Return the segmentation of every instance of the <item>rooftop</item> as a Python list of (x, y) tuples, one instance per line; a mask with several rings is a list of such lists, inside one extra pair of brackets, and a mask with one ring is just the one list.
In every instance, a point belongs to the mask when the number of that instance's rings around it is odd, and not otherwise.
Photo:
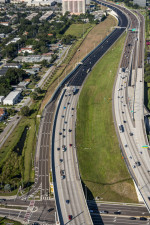
[(4, 100), (12, 100), (20, 93), (22, 92), (20, 91), (13, 91), (9, 93)]

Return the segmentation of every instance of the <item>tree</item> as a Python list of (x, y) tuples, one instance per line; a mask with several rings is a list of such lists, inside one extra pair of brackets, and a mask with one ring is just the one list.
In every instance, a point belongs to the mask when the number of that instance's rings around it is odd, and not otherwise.
[(39, 93), (38, 94), (42, 93), (42, 91), (40, 87), (36, 88), (35, 87), (35, 92)]
[(48, 60), (43, 60), (42, 59), (41, 64), (43, 67), (46, 67), (50, 64), (46, 61)]
[(30, 112), (30, 110), (28, 106), (25, 106), (21, 108), (21, 115), (25, 116), (29, 116)]
[(4, 187), (4, 191), (11, 191), (11, 189), (10, 184), (6, 184)]
[(57, 59), (57, 55), (55, 54), (53, 54), (51, 59), (50, 62), (51, 63), (52, 63)]
[(32, 92), (31, 95), (30, 95), (33, 100), (37, 100), (38, 98), (38, 96), (36, 92)]
[(150, 83), (150, 76), (146, 76), (144, 80), (146, 81), (144, 82)]
[(16, 111), (14, 110), (16, 109), (8, 108), (7, 111), (8, 116), (11, 116), (9, 115), (14, 116)]

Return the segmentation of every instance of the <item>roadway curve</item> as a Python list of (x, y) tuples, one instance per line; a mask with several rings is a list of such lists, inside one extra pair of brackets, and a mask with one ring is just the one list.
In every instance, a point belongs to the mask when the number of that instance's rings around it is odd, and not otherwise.
[[(73, 218), (70, 224), (81, 224), (83, 223), (91, 225), (92, 223), (83, 192), (78, 169), (78, 163), (76, 154), (75, 139), (74, 141), (75, 131), (75, 121), (76, 113), (74, 109), (76, 108), (78, 99), (83, 83), (89, 72), (95, 64), (107, 51), (114, 43), (123, 33), (128, 26), (128, 20), (126, 15), (119, 9), (109, 5), (107, 6), (111, 8), (118, 14), (118, 25), (121, 28), (117, 28), (81, 62), (84, 63), (79, 65), (77, 67), (63, 84), (67, 83), (67, 85), (62, 91), (58, 102), (53, 126), (52, 145), (52, 164), (53, 180), (55, 195), (56, 204), (59, 218), (60, 224), (65, 224), (69, 223), (68, 215), (71, 215)], [(73, 95), (73, 87), (76, 86), (79, 92)], [(66, 149), (67, 150), (63, 151), (62, 145), (65, 145)], [(61, 175), (62, 171), (64, 174), (64, 178), (61, 179)], [(66, 203), (66, 200), (69, 200), (69, 203)], [(105, 2), (101, 4), (107, 5)], [(69, 133), (69, 129), (71, 130)]]
[[(113, 92), (113, 115), (116, 127), (117, 134), (125, 161), (129, 171), (140, 193), (149, 212), (150, 212), (150, 172), (149, 155), (150, 155), (148, 147), (149, 146), (146, 133), (144, 121), (144, 28), (144, 18), (138, 11), (136, 15), (130, 12), (129, 12), (132, 16), (129, 33), (126, 40), (126, 44), (116, 79)], [(119, 125), (122, 125), (123, 129), (119, 130)], [(142, 148), (142, 146), (147, 146), (147, 148)], [(132, 32), (133, 27), (136, 31)]]

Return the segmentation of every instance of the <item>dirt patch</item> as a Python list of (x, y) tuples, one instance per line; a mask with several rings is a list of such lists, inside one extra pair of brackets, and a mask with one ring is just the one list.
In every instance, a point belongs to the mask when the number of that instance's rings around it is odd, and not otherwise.
[[(61, 82), (67, 74), (69, 74), (74, 68), (77, 62), (78, 63), (80, 61), (91, 51), (110, 33), (111, 33), (112, 29), (111, 28), (117, 25), (117, 20), (113, 17), (109, 15), (104, 21), (94, 27), (89, 33), (85, 39), (80, 46), (80, 47), (75, 54), (66, 68), (64, 73), (63, 73), (59, 79), (59, 82)], [(49, 88), (47, 91), (46, 95), (41, 105), (41, 108), (42, 110), (51, 97), (54, 91), (58, 84), (58, 83), (57, 79)]]

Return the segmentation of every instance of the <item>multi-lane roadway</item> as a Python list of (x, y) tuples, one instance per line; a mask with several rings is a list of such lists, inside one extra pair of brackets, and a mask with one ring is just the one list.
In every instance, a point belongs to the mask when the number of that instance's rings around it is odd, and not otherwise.
[[(56, 204), (60, 223), (65, 224), (69, 222), (69, 220), (71, 224), (92, 224), (82, 188), (78, 168), (78, 164), (75, 151), (76, 151), (75, 142), (73, 138), (75, 133), (75, 122), (74, 122), (76, 103), (77, 105), (78, 96), (82, 87), (84, 81), (86, 77), (94, 65), (116, 40), (125, 30), (128, 25), (128, 21), (126, 16), (118, 9), (115, 10), (118, 15), (118, 21), (120, 28), (113, 31), (111, 35), (106, 38), (91, 54), (87, 56), (73, 73), (71, 77), (67, 81), (67, 86), (63, 89), (58, 102), (53, 128), (52, 145), (52, 159), (53, 179), (55, 194)], [(79, 92), (74, 95), (73, 90), (76, 86)]]
[[(114, 112), (114, 118), (116, 122), (116, 126), (121, 146), (125, 160), (126, 164), (145, 203), (150, 212), (150, 168), (149, 159), (148, 141), (146, 135), (144, 120), (144, 69), (143, 71), (144, 65), (144, 20), (143, 16), (138, 13), (136, 15), (132, 15), (133, 19), (130, 26), (131, 28), (128, 35), (126, 42), (126, 49), (125, 47), (120, 67), (116, 81), (113, 94)], [(147, 146), (147, 148), (143, 148), (143, 146)]]
[[(102, 4), (109, 7), (117, 13), (118, 17), (118, 25), (121, 28), (116, 28), (93, 52), (89, 54), (62, 84), (49, 103), (46, 107), (42, 116), (42, 120), (39, 132), (39, 136), (37, 145), (36, 164), (36, 182), (34, 188), (29, 192), (29, 196), (38, 190), (39, 186), (41, 191), (41, 199), (45, 200), (45, 204), (49, 204), (49, 185), (50, 159), (52, 162), (53, 179), (55, 194), (56, 205), (60, 224), (92, 224), (92, 222), (86, 202), (83, 191), (78, 168), (78, 163), (76, 154), (75, 137), (75, 126), (77, 101), (83, 84), (87, 76), (94, 65), (107, 51), (126, 29), (129, 29), (122, 59), (118, 73), (118, 77), (115, 84), (113, 95), (114, 102), (113, 106), (114, 112), (114, 116), (116, 123), (116, 128), (118, 132), (118, 136), (124, 153), (126, 162), (131, 173), (135, 180), (136, 184), (142, 184), (141, 191), (145, 191), (148, 186), (146, 186), (146, 181), (148, 181), (148, 175), (146, 171), (148, 166), (145, 162), (141, 161), (141, 155), (143, 157), (143, 152), (137, 151), (136, 146), (137, 139), (135, 139), (136, 127), (135, 112), (130, 111), (128, 107), (132, 107), (131, 101), (127, 101), (127, 94), (130, 93), (130, 98), (133, 99), (132, 103), (136, 102), (138, 106), (136, 90), (143, 88), (142, 78), (143, 54), (141, 50), (143, 47), (143, 32), (141, 28), (144, 19), (139, 14), (139, 18), (126, 9), (119, 6), (115, 6), (111, 3), (107, 4), (105, 1), (101, 1)], [(125, 224), (129, 224), (129, 217), (117, 215), (100, 215), (90, 210), (94, 224), (108, 224), (118, 223)], [(137, 80), (137, 66), (141, 69)], [(72, 89), (76, 86), (78, 91), (74, 94)], [(123, 129), (120, 133), (119, 125), (123, 125)], [(139, 218), (136, 218), (137, 224), (141, 224)], [(51, 146), (52, 142), (52, 155), (49, 154)], [(134, 172), (133, 164), (136, 167), (137, 173)], [(139, 162), (146, 165), (142, 165), (134, 164)], [(132, 28), (136, 28), (136, 32), (132, 32)], [(50, 131), (53, 124), (53, 134)], [(59, 94), (59, 100), (57, 104), (56, 103)], [(132, 91), (128, 86), (133, 87)], [(54, 113), (55, 112), (55, 118), (53, 123)], [(140, 121), (137, 126), (141, 126)], [(141, 119), (143, 114), (140, 113)], [(133, 88), (137, 85), (137, 89)], [(132, 67), (132, 74), (130, 72)], [(136, 80), (138, 83), (134, 84)], [(143, 103), (141, 99), (141, 105)], [(137, 61), (137, 56), (139, 60)]]

